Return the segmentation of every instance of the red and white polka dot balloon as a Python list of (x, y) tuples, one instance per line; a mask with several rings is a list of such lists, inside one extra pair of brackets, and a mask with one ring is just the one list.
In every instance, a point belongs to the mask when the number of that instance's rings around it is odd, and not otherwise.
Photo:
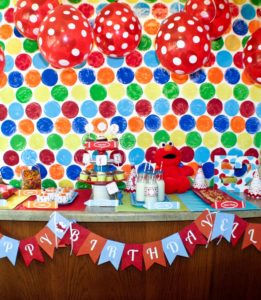
[(223, 35), (226, 30), (227, 30), (231, 23), (231, 17), (229, 4), (227, 0), (189, 0), (185, 6), (185, 10), (187, 13), (196, 17), (204, 22), (206, 27), (209, 31), (210, 39), (213, 40), (218, 38)]
[(51, 12), (44, 20), (41, 25), (38, 40), (39, 49), (44, 57), (52, 66), (57, 68), (72, 67), (80, 64), (87, 59), (87, 57), (92, 48), (93, 42), (93, 33), (88, 21), (80, 11), (71, 5), (61, 5)]
[(189, 74), (194, 72), (201, 68), (208, 60), (210, 53), (210, 41), (209, 36), (202, 22), (196, 18), (183, 12), (179, 12), (172, 15), (165, 20), (162, 24), (156, 37), (155, 43), (157, 56), (161, 64), (167, 69), (178, 74)]
[(25, 37), (33, 40), (37, 40), (40, 25), (44, 18), (48, 13), (48, 12), (52, 10), (59, 5), (59, 0), (18, 0), (14, 14), (15, 25), (18, 31)]
[(0, 46), (0, 75), (3, 73), (5, 65), (5, 59), (4, 52)]
[(261, 28), (260, 28), (254, 32), (248, 41), (244, 49), (243, 54), (243, 60), (246, 71), (248, 74), (256, 83), (261, 84)]
[(106, 6), (101, 10), (100, 14), (96, 17), (94, 27), (94, 37), (96, 44), (100, 51), (109, 56), (116, 57), (121, 57), (128, 54), (135, 49), (138, 45), (140, 41), (141, 35), (141, 31), (142, 27), (137, 17), (131, 9), (127, 4), (119, 3), (114, 2)]

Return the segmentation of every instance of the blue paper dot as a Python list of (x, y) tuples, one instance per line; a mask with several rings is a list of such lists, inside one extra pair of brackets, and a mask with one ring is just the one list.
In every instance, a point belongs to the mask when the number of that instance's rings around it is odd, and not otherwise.
[(14, 35), (19, 38), (23, 38), (24, 36), (18, 31), (16, 27), (14, 27)]
[(170, 75), (168, 71), (162, 68), (158, 68), (156, 69), (155, 69), (153, 73), (155, 82), (160, 84), (164, 84), (167, 83), (170, 79)]
[(123, 99), (119, 101), (117, 105), (117, 109), (118, 109), (120, 115), (125, 116), (130, 116), (133, 112), (134, 108), (134, 104), (133, 101), (132, 101), (128, 99)]
[(43, 84), (47, 85), (48, 86), (53, 86), (57, 83), (58, 79), (58, 76), (56, 71), (52, 69), (47, 69), (42, 72), (42, 76), (41, 76)]
[(21, 155), (21, 159), (26, 166), (32, 166), (36, 164), (37, 160), (37, 153), (34, 151), (30, 149), (27, 149), (23, 151)]
[(21, 73), (17, 71), (14, 71), (10, 73), (8, 77), (8, 82), (11, 87), (16, 88), (21, 87), (24, 81), (24, 79), (22, 73)]
[(79, 176), (81, 172), (81, 168), (79, 166), (75, 165), (73, 165), (69, 166), (66, 170), (66, 174), (68, 178), (72, 180), (76, 180)]
[(181, 1), (173, 3), (172, 3), (170, 7), (170, 13), (172, 14), (177, 13), (184, 10), (184, 5), (179, 2)]
[(159, 115), (164, 115), (168, 113), (170, 109), (170, 104), (168, 100), (164, 98), (160, 98), (156, 100), (154, 104), (154, 108), (155, 112)]
[(152, 132), (156, 132), (160, 128), (161, 124), (161, 119), (156, 115), (148, 115), (150, 116), (146, 117), (145, 122), (145, 127), (148, 131)]
[(49, 64), (44, 58), (41, 54), (42, 53), (36, 53), (33, 57), (32, 61), (35, 68), (38, 69), (45, 69)]
[(90, 85), (91, 84), (95, 81), (95, 76), (94, 71), (90, 69), (85, 68), (81, 70), (80, 69), (78, 76), (79, 80), (84, 84)]
[(197, 163), (202, 164), (208, 161), (210, 156), (210, 152), (208, 148), (204, 147), (200, 147), (195, 150), (194, 159), (195, 159)]
[(6, 120), (2, 123), (1, 128), (1, 130), (3, 134), (3, 135), (8, 136), (9, 136), (13, 135), (16, 131), (16, 125), (14, 121), (10, 120)]
[(224, 76), (226, 81), (230, 84), (234, 84), (238, 83), (238, 82), (240, 79), (240, 74), (237, 69), (233, 68), (230, 68), (225, 71), (225, 76)]
[(115, 116), (117, 117), (113, 117), (110, 123), (110, 125), (115, 124), (117, 124), (119, 128), (119, 133), (123, 133), (126, 129), (127, 127), (127, 123), (126, 119), (120, 116)]
[(144, 56), (144, 60), (145, 64), (149, 67), (157, 67), (159, 65), (159, 61), (156, 54), (156, 51), (152, 50), (151, 50), (147, 52), (146, 52)]
[(225, 50), (221, 50), (223, 51), (219, 51), (216, 56), (216, 60), (219, 66), (224, 67), (229, 67), (232, 63), (233, 59), (231, 54), (227, 51)]
[(2, 18), (2, 13), (0, 11), (0, 21), (1, 23), (3, 16)]
[(13, 57), (9, 55), (5, 55), (5, 63), (4, 72), (7, 73), (11, 71), (14, 67), (14, 63), (15, 65)]
[(206, 72), (205, 74), (204, 70), (201, 69), (191, 74), (190, 75), (190, 79), (194, 82), (199, 84), (204, 82), (206, 79)]
[(124, 58), (117, 58), (109, 57), (108, 55), (107, 60), (108, 67), (109, 66), (113, 68), (119, 68), (124, 62)]
[(109, 4), (107, 3), (100, 3), (102, 4), (98, 4), (96, 8), (96, 14), (99, 14), (102, 9)]
[(221, 115), (217, 116), (214, 120), (214, 127), (217, 131), (223, 133), (221, 132), (225, 132), (229, 127), (229, 118), (228, 120), (227, 116), (223, 115)]
[(194, 128), (196, 123), (194, 117), (190, 115), (183, 115), (180, 119), (179, 124), (181, 129), (185, 131), (190, 131)]
[(39, 132), (45, 134), (52, 132), (53, 128), (53, 122), (48, 118), (42, 118), (38, 120), (36, 125)]
[(259, 103), (256, 108), (256, 113), (259, 118), (261, 118), (261, 103)]
[(47, 102), (44, 106), (44, 111), (45, 115), (51, 118), (55, 118), (56, 117), (60, 114), (61, 110), (59, 103), (56, 101), (51, 101)]
[(260, 119), (259, 119), (255, 117), (253, 117), (249, 118), (246, 122), (246, 131), (251, 134), (254, 134), (260, 131)]
[(206, 104), (203, 100), (199, 99), (196, 99), (192, 101), (190, 105), (190, 109), (193, 115), (198, 116), (200, 116), (204, 114), (206, 110)]
[(41, 179), (44, 179), (47, 175), (48, 171), (47, 173), (47, 170), (44, 165), (43, 165), (39, 163), (38, 163), (31, 168), (34, 170), (38, 170), (40, 173)]
[(214, 163), (210, 162), (207, 162), (203, 164), (202, 169), (204, 174), (207, 179), (208, 179), (214, 176)]
[(238, 114), (239, 110), (239, 106), (238, 102), (232, 99), (232, 100), (227, 101), (225, 104), (224, 109), (227, 115), (232, 116), (236, 116)]
[(3, 178), (3, 179), (10, 180), (14, 177), (14, 173), (12, 169), (13, 168), (7, 167), (9, 166), (5, 166), (1, 168), (0, 167), (1, 174)]
[(135, 13), (138, 18), (144, 18), (149, 16), (150, 12), (150, 7), (149, 5), (145, 3), (140, 2), (136, 4), (135, 4), (133, 8)]
[(95, 102), (90, 100), (86, 100), (88, 101), (83, 102), (81, 106), (81, 112), (84, 117), (88, 118), (92, 118), (97, 115), (98, 110), (97, 106)]
[(83, 62), (73, 67), (75, 69), (79, 69), (83, 68), (86, 64), (86, 61)]
[(80, 117), (78, 117), (74, 119), (72, 123), (72, 128), (75, 133), (82, 134), (86, 133), (85, 127), (88, 123), (89, 122), (85, 119), (87, 118)]
[(144, 151), (140, 148), (135, 148), (131, 150), (129, 154), (129, 160), (132, 164), (136, 165), (141, 164), (145, 157), (145, 155)]
[(250, 20), (254, 18), (255, 18), (256, 13), (254, 7), (250, 4), (244, 4), (241, 9), (241, 13), (244, 19)]
[(241, 149), (233, 148), (228, 151), (228, 155), (235, 156), (242, 156), (243, 155), (243, 151)]
[(24, 114), (24, 110), (23, 106), (19, 103), (13, 102), (15, 103), (11, 103), (8, 109), (9, 115), (13, 120), (18, 120), (22, 118)]
[(123, 67), (118, 70), (116, 75), (119, 82), (123, 84), (128, 84), (132, 82), (134, 78), (134, 73), (130, 68), (126, 67)]
[(143, 163), (139, 165), (137, 171), (137, 173), (143, 173), (147, 172), (145, 173), (152, 172), (153, 170), (153, 166), (151, 164), (145, 163)]
[(238, 35), (245, 35), (248, 31), (248, 27), (247, 23), (243, 20), (239, 19), (236, 19), (233, 23), (232, 27), (234, 32)]
[(72, 162), (72, 156), (71, 152), (66, 149), (61, 149), (61, 151), (60, 149), (56, 155), (56, 159), (58, 163), (62, 165), (67, 166)]

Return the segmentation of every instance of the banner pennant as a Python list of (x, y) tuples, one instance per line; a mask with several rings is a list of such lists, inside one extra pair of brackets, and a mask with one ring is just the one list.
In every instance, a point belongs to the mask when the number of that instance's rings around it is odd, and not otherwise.
[(12, 264), (15, 265), (16, 263), (17, 256), (19, 247), (19, 241), (6, 236), (2, 236), (0, 240), (0, 258), (2, 258), (7, 257)]
[(100, 256), (100, 258), (98, 264), (99, 265), (107, 262), (111, 262), (111, 263), (117, 271), (118, 270), (125, 244), (123, 243), (118, 242), (110, 240), (107, 240), (106, 244), (105, 244)]
[(209, 241), (211, 236), (215, 220), (216, 214), (217, 213), (212, 213), (208, 210), (205, 210), (200, 214), (198, 218), (194, 221), (196, 225), (202, 234), (203, 234)]
[(236, 215), (235, 214), (235, 219), (234, 219), (232, 232), (231, 237), (231, 243), (234, 247), (238, 242), (239, 240), (243, 235), (248, 224), (248, 222), (247, 222), (241, 218)]
[(172, 235), (167, 237), (162, 240), (162, 244), (165, 255), (168, 261), (169, 265), (171, 265), (177, 256), (189, 257), (188, 256), (188, 254), (184, 246), (180, 237), (179, 233), (176, 233)]
[(187, 226), (180, 231), (179, 233), (183, 243), (186, 249), (190, 255), (193, 255), (196, 247), (196, 245), (206, 245), (207, 243), (207, 241), (203, 234), (200, 231), (194, 222), (193, 222)]
[(156, 242), (145, 243), (143, 246), (143, 256), (145, 264), (145, 269), (147, 270), (155, 263), (156, 263), (165, 267), (166, 265), (166, 261), (164, 255), (164, 253), (161, 241), (154, 241)]
[(261, 251), (261, 224), (253, 223), (249, 223), (246, 228), (243, 241), (242, 244), (242, 249), (244, 249), (250, 245), (254, 245), (257, 250)]
[(96, 263), (100, 255), (103, 248), (106, 243), (107, 239), (104, 238), (92, 232), (90, 232), (90, 233), (82, 244), (79, 250), (76, 255), (78, 256), (82, 255), (89, 254), (93, 262)]
[(19, 249), (21, 253), (25, 263), (27, 267), (30, 265), (33, 260), (36, 260), (43, 263), (44, 262), (44, 258), (41, 252), (36, 239), (35, 237), (33, 237), (20, 241)]
[(121, 270), (123, 270), (130, 266), (134, 266), (135, 267), (139, 270), (142, 271), (143, 253), (143, 245), (141, 244), (125, 244), (124, 250), (122, 255), (121, 266)]
[(70, 225), (70, 221), (61, 215), (60, 213), (54, 212), (51, 216), (51, 218), (47, 224), (46, 226), (60, 239), (64, 236)]
[(49, 227), (45, 226), (42, 230), (35, 235), (35, 237), (39, 246), (47, 253), (49, 257), (53, 258), (54, 254), (54, 250), (56, 245), (56, 239), (55, 234), (51, 231)]
[(218, 237), (224, 237), (229, 243), (231, 238), (232, 233), (234, 220), (235, 216), (234, 214), (231, 214), (219, 212), (216, 216), (212, 234), (211, 239), (212, 240), (213, 240)]

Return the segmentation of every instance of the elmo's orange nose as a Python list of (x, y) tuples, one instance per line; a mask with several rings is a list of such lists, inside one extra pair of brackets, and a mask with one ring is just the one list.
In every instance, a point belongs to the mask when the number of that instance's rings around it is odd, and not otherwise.
[(163, 148), (167, 151), (170, 151), (172, 148), (172, 146), (168, 144)]

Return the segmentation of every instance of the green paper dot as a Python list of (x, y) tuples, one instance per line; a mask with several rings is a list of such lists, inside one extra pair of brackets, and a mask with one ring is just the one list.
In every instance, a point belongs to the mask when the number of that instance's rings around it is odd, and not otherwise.
[(134, 135), (130, 133), (125, 133), (125, 135), (124, 133), (120, 139), (120, 143), (122, 147), (122, 148), (127, 149), (125, 150), (132, 149), (135, 145), (136, 143), (136, 139)]
[(21, 180), (13, 179), (9, 182), (9, 185), (14, 186), (12, 187), (20, 189), (22, 185)]
[(136, 83), (131, 83), (133, 84), (128, 85), (127, 90), (127, 94), (129, 98), (133, 100), (137, 100), (140, 99), (143, 93), (142, 87)]
[(158, 0), (145, 0), (146, 2), (150, 3), (154, 3)]
[(90, 139), (95, 141), (97, 138), (97, 136), (95, 134), (91, 133), (90, 134), (88, 133), (86, 134), (82, 137), (82, 144), (83, 146), (86, 142), (86, 141)]
[(217, 51), (221, 49), (222, 49), (223, 45), (224, 45), (224, 41), (222, 37), (221, 37), (217, 39), (212, 41), (211, 44), (212, 51), (213, 50)]
[(195, 132), (191, 132), (187, 134), (186, 138), (186, 142), (187, 146), (194, 148), (198, 147), (202, 143), (202, 139), (201, 135), (197, 132), (193, 131)]
[(23, 43), (23, 47), (25, 51), (25, 52), (32, 53), (38, 50), (38, 46), (37, 41), (26, 39), (25, 39)]
[(150, 37), (146, 35), (142, 35), (140, 42), (138, 46), (138, 49), (141, 51), (145, 51), (149, 49), (150, 49), (151, 45), (152, 45), (152, 41)]
[(234, 96), (237, 100), (241, 101), (247, 98), (249, 94), (249, 92), (248, 87), (243, 84), (238, 84), (234, 87), (233, 92)]
[(21, 135), (15, 135), (11, 138), (10, 143), (11, 147), (15, 150), (17, 151), (21, 151), (25, 149), (26, 145), (26, 139)]
[(223, 133), (221, 137), (221, 143), (222, 143), (224, 147), (229, 148), (234, 147), (237, 142), (237, 136), (232, 132), (228, 131), (228, 132)]
[(3, 41), (0, 41), (0, 47), (3, 49), (1, 50), (5, 50), (5, 45)]
[(4, 9), (8, 7), (10, 4), (10, 0), (1, 0), (0, 3), (0, 9)]
[(168, 142), (170, 139), (170, 135), (164, 130), (160, 130), (156, 132), (154, 136), (154, 141), (156, 145), (158, 145), (162, 142)]
[(81, 2), (83, 0), (67, 0), (71, 3), (75, 3), (76, 4)]
[(179, 88), (177, 84), (173, 82), (169, 82), (167, 83), (163, 86), (163, 90), (162, 91), (165, 96), (169, 99), (174, 99), (178, 97), (179, 93)]
[(21, 103), (25, 103), (29, 102), (32, 97), (32, 93), (31, 89), (30, 89), (26, 87), (22, 87), (18, 89), (16, 93), (16, 99)]
[(44, 179), (42, 182), (42, 188), (47, 188), (52, 187), (57, 188), (57, 185), (54, 180), (50, 179)]
[(48, 136), (47, 141), (47, 145), (48, 145), (50, 149), (55, 150), (56, 150), (60, 149), (63, 145), (63, 140), (61, 136), (57, 134), (52, 134)]
[(201, 83), (200, 90), (200, 94), (202, 98), (208, 100), (206, 99), (210, 99), (214, 97), (215, 93), (215, 88), (213, 84), (209, 83), (203, 83), (202, 85)]
[(93, 187), (91, 185), (85, 182), (82, 182), (78, 181), (77, 183), (76, 181), (75, 188), (76, 189), (90, 189)]
[(242, 40), (242, 47), (244, 48), (250, 37), (251, 36), (245, 36)]
[(212, 188), (214, 187), (214, 177), (210, 179), (209, 183), (209, 187)]
[(261, 4), (261, 0), (250, 0), (251, 3), (257, 6), (260, 6)]
[(120, 190), (124, 190), (126, 187), (126, 183), (124, 182), (117, 182), (117, 185)]
[(254, 145), (258, 148), (260, 148), (261, 146), (261, 132), (259, 132), (255, 134), (254, 139)]
[(57, 85), (53, 87), (51, 91), (51, 94), (54, 99), (58, 101), (64, 101), (68, 96), (68, 90), (65, 86), (59, 85)]
[(90, 90), (90, 94), (91, 98), (95, 101), (101, 101), (105, 99), (107, 95), (107, 91), (106, 90), (102, 85), (98, 84), (95, 84), (91, 86)]

